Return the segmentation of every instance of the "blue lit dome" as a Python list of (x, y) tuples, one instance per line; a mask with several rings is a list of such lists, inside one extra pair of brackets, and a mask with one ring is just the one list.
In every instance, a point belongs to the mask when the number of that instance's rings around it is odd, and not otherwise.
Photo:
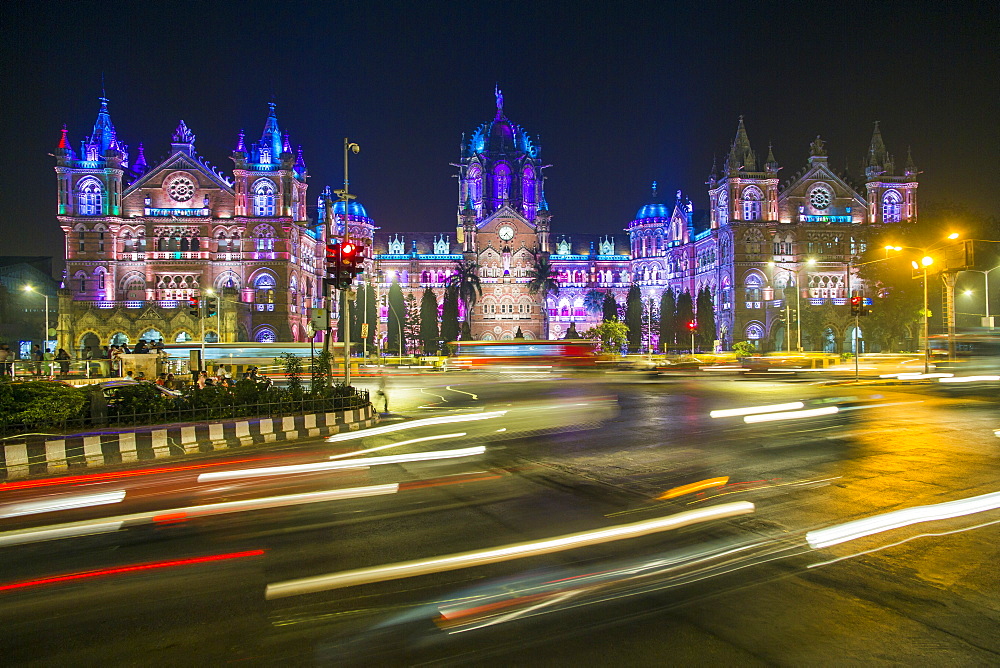
[[(359, 217), (368, 218), (367, 212), (362, 204), (356, 200), (352, 200), (349, 204), (348, 211), (350, 216), (357, 216)], [(332, 209), (334, 215), (343, 215), (344, 211), (344, 202), (339, 200), (335, 202), (334, 201)]]
[(668, 218), (671, 213), (666, 204), (653, 202), (645, 205), (639, 210), (635, 218), (636, 220), (656, 218)]

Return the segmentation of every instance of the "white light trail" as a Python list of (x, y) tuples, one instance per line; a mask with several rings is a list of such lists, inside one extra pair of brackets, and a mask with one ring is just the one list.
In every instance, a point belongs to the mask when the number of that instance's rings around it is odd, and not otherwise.
[(787, 403), (764, 406), (714, 410), (710, 412), (710, 417), (715, 418), (739, 416), (782, 411), (786, 411), (804, 408), (804, 403), (799, 401)]
[(307, 464), (213, 472), (199, 475), (196, 481), (201, 482), (261, 477), (349, 469), (367, 468), (371, 466), (463, 457), (482, 455), (485, 451), (485, 445), (468, 448), (367, 458), (320, 462)]
[(112, 504), (121, 502), (126, 496), (126, 490), (117, 490), (108, 492), (80, 495), (55, 497), (4, 505), (0, 507), (0, 518), (10, 518), (66, 510)]
[(448, 434), (437, 436), (432, 436), (413, 439), (398, 442), (357, 451), (354, 451), (330, 456), (329, 459), (334, 460), (354, 457), (358, 455), (399, 447), (416, 443), (452, 438), (461, 437), (467, 435), (464, 431), (459, 433)]
[(930, 505), (903, 509), (826, 528), (812, 531), (806, 534), (807, 543), (814, 549), (819, 549), (879, 533), (919, 523), (953, 518), (1000, 508), (1000, 491), (970, 498)]
[(754, 512), (755, 506), (749, 502), (735, 502), (679, 513), (672, 516), (561, 536), (543, 540), (518, 543), (490, 549), (460, 553), (429, 559), (404, 562), (375, 567), (352, 570), (269, 584), (266, 589), (266, 599), (274, 599), (364, 584), (448, 571), (563, 551), (607, 542), (633, 538), (679, 528), (706, 521), (746, 514)]
[(938, 382), (945, 383), (960, 383), (973, 382), (996, 381), (1000, 381), (1000, 376), (996, 375), (982, 375), (978, 376), (940, 377)]
[(328, 501), (349, 499), (398, 493), (398, 483), (267, 497), (144, 512), (106, 518), (53, 525), (45, 527), (22, 529), (0, 533), (0, 547), (32, 543), (63, 538), (76, 537), (118, 531), (124, 524), (139, 524), (151, 522), (169, 523), (209, 516), (298, 505)]
[(835, 414), (840, 411), (837, 406), (828, 406), (820, 408), (788, 412), (776, 413), (771, 413), (756, 415), (748, 415), (743, 418), (745, 423), (755, 423), (804, 418)]
[(508, 411), (499, 411), (442, 416), (420, 419), (353, 432), (346, 432), (332, 435), (326, 438), (326, 442), (339, 442), (380, 435), (426, 426), (484, 420), (505, 415)]

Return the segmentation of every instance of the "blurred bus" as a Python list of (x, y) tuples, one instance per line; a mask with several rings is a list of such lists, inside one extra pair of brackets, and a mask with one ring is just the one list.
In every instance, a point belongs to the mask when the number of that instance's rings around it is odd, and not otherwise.
[(575, 339), (554, 341), (540, 340), (463, 341), (450, 343), (452, 354), (448, 367), (458, 369), (497, 369), (506, 367), (520, 369), (579, 368), (596, 366), (596, 341)]
[(1000, 335), (983, 332), (955, 334), (951, 339), (951, 343), (954, 347), (954, 359), (949, 360), (949, 337), (945, 335), (932, 335), (929, 339), (931, 358), (936, 370), (943, 370), (958, 373), (1000, 373)]

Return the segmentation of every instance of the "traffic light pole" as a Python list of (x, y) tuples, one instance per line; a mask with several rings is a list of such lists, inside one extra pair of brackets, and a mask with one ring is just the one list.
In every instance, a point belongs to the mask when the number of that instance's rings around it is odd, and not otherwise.
[[(350, 152), (357, 154), (360, 150), (358, 144), (350, 142), (345, 136), (344, 141), (344, 185), (343, 190), (338, 192), (343, 203), (344, 227), (343, 241), (341, 248), (345, 248), (350, 239), (349, 220), (349, 201), (355, 197), (349, 193), (348, 158)], [(341, 320), (343, 324), (344, 338), (344, 385), (350, 385), (351, 378), (350, 369), (351, 328), (350, 315), (350, 301), (348, 295), (351, 285), (344, 286), (343, 310), (341, 314)]]

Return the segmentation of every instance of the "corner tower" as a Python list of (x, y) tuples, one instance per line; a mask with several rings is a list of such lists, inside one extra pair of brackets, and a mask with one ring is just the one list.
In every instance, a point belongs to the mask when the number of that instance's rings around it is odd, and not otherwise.
[(916, 192), (918, 171), (909, 152), (902, 174), (896, 171), (894, 158), (888, 153), (881, 134), (878, 121), (876, 121), (869, 149), (864, 164), (865, 182), (867, 193), (869, 223), (886, 224), (915, 221), (917, 214)]
[(709, 188), (711, 219), (711, 229), (718, 229), (734, 221), (753, 222), (776, 221), (778, 217), (778, 181), (777, 174), (779, 167), (770, 149), (762, 170), (758, 163), (758, 159), (750, 144), (742, 115), (739, 119), (737, 132), (725, 162), (721, 176), (715, 173), (715, 166), (708, 182)]

